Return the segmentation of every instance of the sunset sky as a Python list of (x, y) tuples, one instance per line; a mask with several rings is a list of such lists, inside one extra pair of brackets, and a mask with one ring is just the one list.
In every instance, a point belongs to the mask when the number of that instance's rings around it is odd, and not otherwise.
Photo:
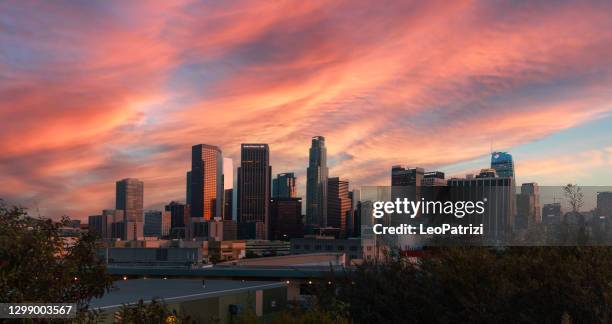
[(145, 181), (145, 207), (157, 206), (175, 199), (185, 200), (185, 173), (190, 167), (190, 147), (198, 143), (217, 145), (238, 166), (240, 142), (270, 143), (273, 173), (296, 171), (300, 194), (304, 196), (305, 176), (311, 135), (325, 135), (331, 176), (349, 178), (352, 186), (388, 184), (391, 165), (401, 164), (445, 171), (451, 177), (488, 166), (491, 147), (514, 154), (518, 182), (535, 181), (545, 186), (574, 182), (584, 185), (612, 185), (612, 2), (460, 1), (204, 1), (8, 1), (0, 3), (0, 197), (55, 217), (66, 214), (80, 219), (114, 206), (115, 180), (131, 176)]

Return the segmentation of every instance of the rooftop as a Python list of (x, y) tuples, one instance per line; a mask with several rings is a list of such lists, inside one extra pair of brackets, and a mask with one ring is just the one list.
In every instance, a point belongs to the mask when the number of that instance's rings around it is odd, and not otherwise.
[(202, 287), (202, 280), (182, 279), (135, 279), (133, 280), (122, 280), (114, 282), (114, 288), (102, 297), (94, 299), (90, 302), (90, 306), (97, 309), (108, 310), (118, 308), (125, 304), (137, 302), (142, 299), (145, 303), (149, 302), (153, 299), (159, 299), (168, 302), (186, 301), (190, 300), (201, 299), (229, 294), (237, 292), (282, 287), (286, 284), (282, 282), (248, 281), (216, 280), (206, 280), (206, 288)]

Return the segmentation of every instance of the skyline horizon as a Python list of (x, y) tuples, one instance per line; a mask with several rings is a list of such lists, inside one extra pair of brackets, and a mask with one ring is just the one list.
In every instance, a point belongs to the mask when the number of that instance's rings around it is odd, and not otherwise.
[(586, 186), (612, 184), (612, 21), (608, 16), (612, 3), (592, 1), (556, 4), (509, 2), (390, 2), (356, 1), (333, 3), (318, 0), (299, 3), (281, 0), (271, 3), (246, 0), (228, 3), (183, 0), (161, 3), (95, 2), (90, 3), (6, 1), (0, 3), (0, 103), (0, 141), (3, 154), (0, 158), (0, 197), (48, 215), (86, 215), (99, 206), (112, 206), (112, 180), (135, 177), (147, 182), (146, 206), (182, 197), (192, 143), (213, 142), (222, 149), (225, 157), (239, 162), (240, 143), (259, 142), (270, 145), (272, 173), (296, 171), (300, 193), (304, 194), (310, 137), (323, 133), (327, 141), (329, 174), (348, 178), (353, 185), (387, 184), (388, 167), (398, 163), (458, 175), (476, 171), (486, 164), (491, 149), (511, 152), (516, 161), (517, 181), (532, 181), (544, 185), (580, 184)]

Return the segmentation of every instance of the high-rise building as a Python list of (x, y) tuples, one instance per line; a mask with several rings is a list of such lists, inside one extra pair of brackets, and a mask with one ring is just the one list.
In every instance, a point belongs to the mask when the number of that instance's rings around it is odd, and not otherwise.
[(337, 177), (328, 178), (328, 188), (327, 193), (328, 197), (327, 208), (327, 227), (331, 227), (339, 229), (339, 237), (342, 238), (346, 237), (347, 231), (347, 218), (349, 218), (351, 213), (352, 205), (349, 195), (349, 184), (348, 180), (342, 180)]
[(598, 192), (597, 195), (597, 210), (598, 216), (603, 216), (612, 217), (612, 194), (611, 190), (606, 192)]
[(224, 198), (223, 219), (225, 220), (232, 220), (233, 218), (233, 189), (225, 189), (224, 192)]
[(302, 198), (284, 197), (271, 198), (270, 209), (270, 222), (269, 230), (270, 240), (285, 240), (304, 236), (304, 229), (302, 217)]
[(190, 207), (191, 217), (202, 218), (205, 220), (209, 220), (213, 218), (222, 216), (223, 185), (222, 166), (222, 154), (220, 149), (215, 146), (204, 144), (200, 144), (192, 146), (192, 160), (190, 195)]
[(176, 228), (185, 228), (188, 222), (189, 208), (185, 204), (178, 202), (172, 201), (163, 209), (170, 214), (170, 229), (172, 230)]
[(397, 165), (392, 167), (391, 186), (399, 186), (397, 187), (406, 186), (421, 186), (424, 176), (424, 169), (419, 167), (413, 168), (405, 168), (399, 165)]
[(163, 212), (155, 210), (151, 210), (149, 211), (145, 211), (144, 216), (144, 236), (149, 237), (162, 237), (162, 226)]
[(328, 178), (327, 155), (327, 150), (325, 144), (325, 138), (322, 136), (316, 136), (312, 138), (311, 147), (309, 151), (309, 165), (307, 169), (306, 218), (307, 225), (314, 227), (327, 227), (327, 184)]
[(422, 182), (422, 186), (446, 186), (447, 183), (445, 179), (445, 175), (443, 172), (437, 171), (432, 171), (430, 172), (425, 172), (423, 175)]
[(495, 170), (498, 176), (504, 178), (506, 177), (515, 178), (514, 168), (512, 155), (506, 152), (493, 152), (491, 155), (491, 168)]
[[(238, 169), (237, 194), (237, 216), (239, 231), (241, 227), (241, 223), (249, 223), (251, 222), (262, 223), (262, 225), (255, 225), (255, 228), (263, 228), (264, 232), (246, 230), (242, 231), (243, 234), (248, 235), (255, 233), (258, 237), (249, 237), (252, 239), (266, 239), (266, 235), (268, 221), (270, 197), (271, 195), (271, 167), (269, 163), (269, 146), (266, 144), (241, 144), (241, 161)], [(242, 228), (247, 228), (245, 224)]]
[(144, 189), (143, 182), (132, 178), (127, 178), (116, 182), (116, 210), (124, 210), (124, 217), (126, 222), (143, 222), (143, 211)]
[[(521, 193), (517, 197), (517, 218), (522, 215), (527, 216), (527, 220), (526, 224), (528, 228), (530, 228), (537, 224), (542, 223), (542, 209), (540, 205), (540, 188), (537, 183), (533, 182), (528, 183), (523, 183), (521, 186)], [(525, 196), (529, 197), (531, 198), (525, 198)]]
[(510, 237), (515, 222), (516, 196), (513, 178), (507, 177), (496, 177), (486, 176), (490, 173), (485, 169), (477, 177), (470, 179), (462, 179), (454, 178), (449, 180), (448, 183), (451, 201), (486, 201), (484, 213), (465, 216), (462, 221), (468, 221), (478, 224), (483, 224), (484, 232), (481, 239), (485, 243), (495, 245), (504, 243)]
[(279, 173), (273, 181), (273, 191), (272, 198), (293, 198), (297, 197), (296, 186), (296, 179), (294, 173)]
[(189, 170), (186, 174), (186, 203), (187, 205), (191, 205), (191, 178), (192, 172), (190, 171)]
[(96, 234), (99, 238), (104, 239), (111, 238), (112, 234), (112, 226), (114, 219), (112, 215), (106, 215), (95, 215), (89, 216), (88, 221), (88, 228), (89, 232)]
[(561, 217), (562, 215), (561, 204), (556, 202), (554, 203), (544, 204), (542, 210), (542, 223), (547, 224), (557, 224), (561, 222)]

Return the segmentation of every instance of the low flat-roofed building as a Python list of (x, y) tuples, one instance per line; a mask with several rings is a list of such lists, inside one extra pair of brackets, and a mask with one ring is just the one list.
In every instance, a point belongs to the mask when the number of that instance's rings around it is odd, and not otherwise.
[(174, 248), (138, 248), (126, 247), (124, 248), (108, 248), (98, 249), (98, 256), (109, 264), (114, 265), (154, 266), (190, 266), (202, 263), (202, 253), (201, 248), (190, 248), (186, 247)]
[(206, 280), (204, 287), (202, 280), (184, 279), (135, 279), (115, 281), (113, 289), (100, 298), (93, 299), (90, 303), (90, 308), (101, 310), (103, 314), (111, 314), (103, 317), (106, 322), (111, 323), (115, 320), (115, 315), (123, 305), (136, 303), (140, 300), (147, 303), (154, 299), (162, 301), (170, 312), (175, 311), (178, 316), (189, 316), (195, 323), (207, 323), (217, 319), (222, 323), (230, 323), (235, 311), (244, 311), (251, 309), (259, 316), (264, 316), (280, 310), (284, 310), (287, 302), (287, 293), (286, 282), (247, 281), (219, 280)]

